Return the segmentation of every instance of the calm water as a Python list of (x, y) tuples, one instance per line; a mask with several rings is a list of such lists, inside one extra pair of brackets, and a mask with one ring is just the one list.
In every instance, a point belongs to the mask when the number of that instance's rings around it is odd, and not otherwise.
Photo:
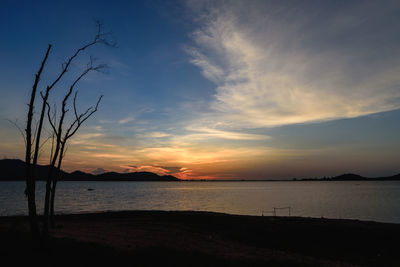
[[(197, 210), (221, 212), (236, 214), (259, 215), (263, 214), (270, 215), (274, 207), (281, 207), (290, 206), (292, 216), (302, 216), (336, 218), (347, 218), (400, 223), (400, 182), (384, 181), (352, 182), (59, 182), (56, 207), (58, 213), (72, 213), (117, 210)], [(24, 189), (24, 182), (0, 182), (0, 215), (13, 215), (26, 214), (26, 201), (23, 193)], [(44, 183), (38, 183), (38, 203), (39, 211), (42, 210)], [(288, 216), (288, 210), (278, 210), (277, 215)], [(87, 191), (91, 187), (94, 191)]]

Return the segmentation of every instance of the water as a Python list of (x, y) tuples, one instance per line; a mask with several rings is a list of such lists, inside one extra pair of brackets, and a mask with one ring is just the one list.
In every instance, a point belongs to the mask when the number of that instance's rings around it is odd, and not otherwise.
[[(400, 181), (370, 181), (366, 182), (344, 181), (330, 182), (59, 182), (56, 200), (56, 213), (73, 213), (103, 211), (130, 210), (182, 210), (211, 211), (235, 214), (254, 215), (272, 215), (273, 208), (291, 206), (291, 216), (297, 216), (356, 219), (400, 223)], [(0, 182), (0, 215), (18, 215), (27, 214), (27, 204), (23, 192), (25, 186), (23, 182)], [(39, 182), (37, 186), (38, 211), (42, 211), (44, 194), (44, 183)], [(288, 216), (288, 210), (277, 210), (277, 216)], [(87, 191), (88, 187), (95, 190)]]

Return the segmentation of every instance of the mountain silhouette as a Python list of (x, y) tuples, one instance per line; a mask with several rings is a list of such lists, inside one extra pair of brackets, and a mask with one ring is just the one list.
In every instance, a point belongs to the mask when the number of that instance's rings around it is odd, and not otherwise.
[[(179, 181), (181, 180), (171, 175), (165, 175), (161, 176), (150, 172), (136, 172), (126, 173), (108, 172), (96, 175), (90, 173), (86, 173), (78, 170), (70, 173), (62, 171), (62, 178), (59, 180), (66, 181)], [(25, 172), (25, 162), (18, 159), (4, 159), (0, 161), (0, 181), (23, 181), (26, 179)], [(298, 181), (361, 181), (400, 180), (400, 173), (392, 176), (369, 178), (351, 173), (347, 173), (335, 177), (313, 178), (306, 178), (292, 179)], [(37, 180), (45, 180), (47, 176), (49, 166), (37, 165), (36, 170), (36, 174)], [(228, 180), (232, 182), (236, 180)]]
[[(101, 174), (95, 175), (88, 173), (80, 171), (76, 171), (69, 173), (62, 171), (61, 180), (64, 181), (179, 181), (181, 180), (171, 175), (165, 175), (161, 176), (154, 173), (148, 172), (136, 172), (126, 173), (108, 172)], [(0, 161), (0, 181), (23, 181), (26, 179), (25, 172), (25, 162), (21, 160), (17, 159), (4, 159)], [(45, 180), (48, 172), (49, 166), (37, 165), (35, 172), (37, 180)]]
[(331, 180), (337, 180), (341, 181), (350, 180), (365, 180), (369, 178), (367, 178), (356, 174), (350, 173), (346, 173), (348, 174), (343, 174), (338, 176), (332, 177)]
[(307, 178), (295, 179), (293, 180), (300, 181), (350, 181), (395, 181), (400, 180), (400, 174), (397, 174), (392, 176), (380, 177), (376, 177), (370, 178), (361, 176), (357, 174), (349, 173), (345, 173), (347, 174), (344, 174), (332, 177), (316, 178)]

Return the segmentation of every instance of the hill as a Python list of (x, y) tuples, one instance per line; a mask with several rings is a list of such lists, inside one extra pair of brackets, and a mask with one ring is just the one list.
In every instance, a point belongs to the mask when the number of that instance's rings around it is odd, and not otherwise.
[[(67, 181), (180, 181), (180, 179), (170, 175), (161, 176), (154, 173), (148, 172), (139, 172), (125, 173), (109, 172), (97, 175), (87, 173), (80, 171), (76, 171), (69, 173), (62, 171), (62, 179), (60, 180)], [(4, 159), (0, 161), (0, 181), (21, 181), (25, 180), (25, 162), (18, 159)], [(37, 180), (45, 180), (48, 172), (49, 166), (38, 165), (36, 169), (36, 174)]]
[(357, 174), (349, 173), (345, 173), (347, 174), (344, 174), (332, 177), (316, 178), (308, 178), (294, 179), (292, 180), (301, 181), (396, 181), (400, 180), (400, 174), (397, 174), (392, 176), (380, 177), (376, 177), (370, 178), (361, 176)]
[(346, 173), (348, 174), (344, 174), (334, 177), (330, 178), (333, 180), (341, 181), (352, 180), (350, 181), (359, 180), (365, 180), (369, 178), (367, 178), (356, 174), (350, 173)]

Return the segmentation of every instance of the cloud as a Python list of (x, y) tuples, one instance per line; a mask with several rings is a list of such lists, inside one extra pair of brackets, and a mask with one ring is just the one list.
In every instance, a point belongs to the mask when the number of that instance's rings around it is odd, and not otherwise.
[(94, 140), (105, 136), (104, 135), (103, 133), (77, 133), (76, 135), (72, 137), (70, 143), (75, 145), (86, 144), (87, 144)]
[(108, 172), (108, 170), (102, 168), (98, 168), (92, 171), (92, 174), (96, 175), (106, 173), (104, 172)]
[(118, 121), (119, 124), (125, 124), (129, 122), (131, 122), (135, 120), (134, 116), (130, 116), (128, 117), (127, 117)]
[(207, 174), (202, 172), (196, 171), (186, 167), (163, 166), (149, 165), (142, 165), (138, 166), (130, 165), (126, 166), (119, 166), (125, 168), (124, 173), (135, 172), (143, 172), (143, 171), (155, 173), (159, 175), (171, 175), (176, 177), (180, 179), (208, 179), (223, 178), (227, 178), (226, 174), (224, 175)]
[(130, 155), (121, 154), (115, 153), (94, 153), (90, 155), (92, 156), (92, 157), (108, 159), (125, 159), (130, 158)]
[[(328, 5), (318, 5), (314, 8), (304, 5), (295, 7), (261, 1), (247, 5), (235, 1), (227, 3), (217, 2), (210, 4), (198, 14), (199, 26), (192, 34), (194, 45), (186, 50), (192, 58), (190, 62), (198, 67), (205, 77), (216, 84), (214, 99), (210, 105), (211, 112), (202, 116), (210, 120), (222, 121), (236, 128), (254, 128), (323, 121), (341, 118), (352, 118), (368, 114), (392, 110), (400, 108), (400, 72), (399, 39), (394, 38), (396, 29), (386, 26), (374, 13), (379, 12), (380, 16), (391, 15), (390, 10), (369, 5), (340, 7)], [(314, 14), (326, 14), (322, 18)]]
[(172, 173), (177, 173), (182, 171), (186, 169), (185, 168), (179, 167), (173, 167), (161, 166), (157, 166), (168, 171)]
[(152, 133), (141, 134), (143, 135), (138, 135), (138, 137), (151, 138), (161, 138), (171, 136), (170, 134), (163, 132), (150, 132)]
[[(216, 164), (241, 160), (244, 156), (250, 158), (255, 158), (259, 157), (261, 158), (275, 150), (268, 147), (259, 146), (254, 148), (244, 147), (235, 147), (235, 148), (220, 146), (217, 147), (213, 146), (203, 146), (187, 145), (189, 146), (181, 145), (170, 145), (166, 147), (150, 147), (136, 150), (135, 155), (143, 161), (146, 162), (153, 162), (153, 164), (159, 166), (169, 164), (180, 165), (182, 166), (208, 164)], [(155, 163), (162, 163), (160, 164), (154, 164)]]
[(180, 138), (184, 139), (197, 140), (213, 138), (225, 139), (236, 140), (265, 140), (270, 138), (269, 136), (265, 135), (246, 133), (219, 130), (211, 128), (200, 128), (188, 127), (187, 130), (188, 130), (196, 133), (190, 134), (188, 134)]
[(187, 47), (186, 52), (190, 54), (192, 56), (192, 60), (189, 61), (192, 63), (198, 66), (202, 69), (202, 74), (208, 79), (215, 82), (219, 82), (223, 76), (224, 75), (224, 71), (218, 66), (217, 65), (212, 63), (209, 58), (208, 58), (197, 50), (196, 49)]
[(133, 165), (130, 165), (126, 166), (119, 166), (125, 168), (125, 172), (144, 172), (142, 171), (157, 173), (155, 174), (162, 175), (171, 175), (180, 176), (186, 169), (187, 168), (177, 167), (167, 167), (163, 166), (147, 165), (143, 165), (137, 166)]

